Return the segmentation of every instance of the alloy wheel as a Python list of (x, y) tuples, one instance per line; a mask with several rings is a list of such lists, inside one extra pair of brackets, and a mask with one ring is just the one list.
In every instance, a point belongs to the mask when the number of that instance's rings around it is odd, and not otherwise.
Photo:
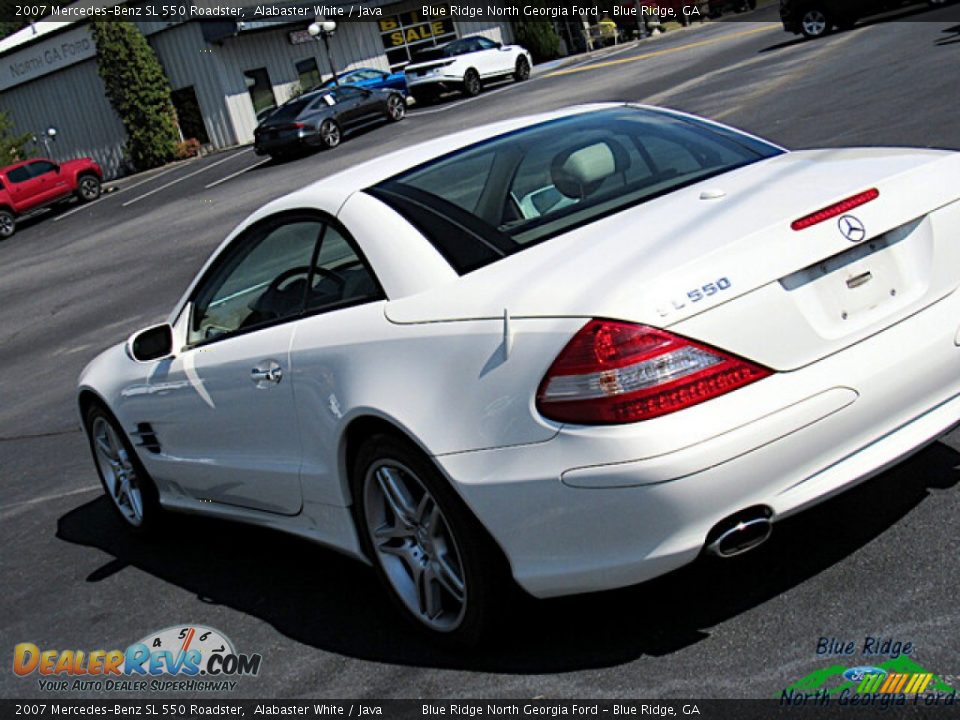
[(6, 212), (0, 213), (0, 237), (4, 237), (4, 238), (12, 236), (15, 228), (15, 221), (12, 215)]
[(97, 461), (108, 494), (126, 521), (134, 527), (138, 527), (143, 523), (144, 507), (143, 497), (136, 471), (123, 443), (110, 423), (104, 417), (98, 417), (93, 421), (92, 432)]
[(401, 120), (405, 115), (405, 104), (402, 98), (398, 96), (392, 96), (388, 101), (388, 113), (391, 119), (395, 121)]
[(828, 26), (826, 15), (820, 9), (813, 9), (805, 12), (802, 18), (801, 23), (804, 34), (810, 37), (818, 37), (826, 33)]
[(83, 199), (88, 200), (96, 199), (99, 193), (99, 183), (93, 178), (89, 177), (85, 177), (80, 180), (79, 189), (80, 193)]
[(456, 630), (463, 620), (467, 606), (467, 591), (463, 562), (452, 530), (438, 503), (412, 470), (395, 460), (379, 460), (369, 467), (364, 480), (364, 507), (366, 526), (377, 560), (396, 594), (411, 614), (433, 630), (444, 632)]
[(464, 85), (467, 95), (471, 96), (475, 96), (479, 94), (481, 90), (481, 87), (479, 75), (473, 70), (469, 70), (465, 78)]
[(523, 81), (529, 78), (530, 72), (530, 67), (528, 61), (522, 56), (517, 62), (517, 66), (515, 74), (515, 79), (518, 81)]
[(334, 148), (340, 143), (341, 137), (340, 130), (336, 123), (327, 120), (320, 128), (321, 138), (325, 146), (329, 148)]

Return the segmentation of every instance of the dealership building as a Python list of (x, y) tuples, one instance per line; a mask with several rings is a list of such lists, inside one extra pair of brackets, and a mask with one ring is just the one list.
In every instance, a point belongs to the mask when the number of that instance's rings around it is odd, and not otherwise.
[[(192, 20), (176, 22), (136, 22), (155, 51), (169, 79), (182, 136), (216, 149), (252, 142), (258, 115), (332, 75), (325, 44), (305, 30), (313, 18), (285, 21)], [(0, 110), (10, 115), (16, 132), (36, 135), (40, 153), (61, 160), (87, 155), (97, 160), (111, 178), (127, 171), (122, 152), (127, 133), (106, 96), (95, 57), (96, 49), (86, 20), (39, 22), (0, 41)], [(336, 31), (328, 38), (330, 54), (338, 72), (357, 67), (397, 70), (403, 67), (417, 49), (476, 33), (506, 44), (513, 40), (509, 22), (460, 22), (450, 18), (426, 20), (418, 13), (422, 6), (412, 2), (388, 4), (375, 0), (362, 3), (380, 13), (371, 21), (338, 21)], [(48, 127), (57, 130), (52, 140), (47, 133)]]

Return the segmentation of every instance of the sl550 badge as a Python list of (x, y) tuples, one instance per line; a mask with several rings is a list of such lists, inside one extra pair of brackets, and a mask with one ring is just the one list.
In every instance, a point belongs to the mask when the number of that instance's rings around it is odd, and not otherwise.
[(657, 311), (661, 317), (665, 317), (684, 308), (689, 304), (697, 303), (730, 289), (732, 285), (731, 281), (726, 277), (722, 277), (714, 281), (706, 283), (698, 287), (688, 290), (683, 298), (671, 300), (669, 306), (658, 306)]

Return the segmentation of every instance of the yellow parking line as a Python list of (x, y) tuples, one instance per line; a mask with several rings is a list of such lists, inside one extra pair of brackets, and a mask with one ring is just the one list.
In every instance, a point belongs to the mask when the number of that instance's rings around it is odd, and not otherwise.
[(635, 62), (714, 44), (721, 42), (762, 32), (782, 29), (781, 24), (770, 24), (772, 25), (738, 32), (688, 44), (647, 53), (636, 56), (554, 71), (546, 75), (547, 77), (558, 76), (582, 72), (617, 65)]

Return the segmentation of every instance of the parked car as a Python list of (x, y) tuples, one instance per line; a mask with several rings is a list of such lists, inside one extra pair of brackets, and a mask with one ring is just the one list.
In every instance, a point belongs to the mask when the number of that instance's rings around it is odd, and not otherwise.
[[(862, 148), (790, 151), (751, 135), (679, 112), (614, 103), (572, 108), (481, 126), (378, 157), (264, 205), (227, 236), (162, 324), (142, 330), (94, 359), (79, 379), (78, 405), (104, 489), (120, 521), (133, 532), (159, 527), (162, 508), (234, 519), (296, 533), (370, 563), (403, 614), (429, 631), (465, 642), (479, 638), (514, 581), (537, 598), (631, 586), (684, 565), (706, 552), (726, 558), (763, 544), (777, 522), (861, 482), (928, 444), (960, 421), (957, 327), (960, 322), (960, 153), (929, 149)], [(304, 555), (303, 574), (324, 573)]]
[(45, 158), (36, 158), (0, 168), (0, 238), (8, 238), (14, 234), (18, 218), (24, 214), (44, 208), (74, 197), (83, 202), (89, 202), (99, 198), (103, 176), (101, 168), (93, 159), (87, 157), (59, 163)]
[(475, 96), (481, 92), (485, 81), (513, 77), (518, 83), (529, 78), (532, 62), (531, 55), (527, 50), (517, 45), (504, 45), (480, 36), (469, 36), (441, 45), (419, 51), (405, 68), (406, 83), (409, 91), (418, 103), (426, 103), (435, 99), (440, 93), (456, 90), (467, 96)]
[[(780, 0), (780, 15), (785, 30), (797, 34), (801, 34), (810, 39), (822, 37), (835, 28), (844, 29), (850, 28), (862, 17), (880, 13), (907, 4), (918, 4), (914, 0)], [(948, 0), (926, 0), (929, 6), (940, 6), (946, 4)]]
[(351, 85), (368, 89), (384, 89), (395, 90), (404, 94), (408, 95), (405, 73), (401, 71), (389, 73), (375, 68), (364, 67), (347, 71), (339, 75), (336, 82), (332, 78), (314, 89), (328, 89), (333, 87), (337, 84), (344, 85)]
[(257, 154), (277, 158), (287, 156), (307, 148), (322, 148), (331, 149), (339, 145), (343, 136), (358, 129), (383, 120), (397, 122), (405, 118), (406, 102), (403, 94), (395, 90), (373, 90), (346, 85), (308, 93), (285, 103), (259, 124), (254, 133), (254, 147)]

